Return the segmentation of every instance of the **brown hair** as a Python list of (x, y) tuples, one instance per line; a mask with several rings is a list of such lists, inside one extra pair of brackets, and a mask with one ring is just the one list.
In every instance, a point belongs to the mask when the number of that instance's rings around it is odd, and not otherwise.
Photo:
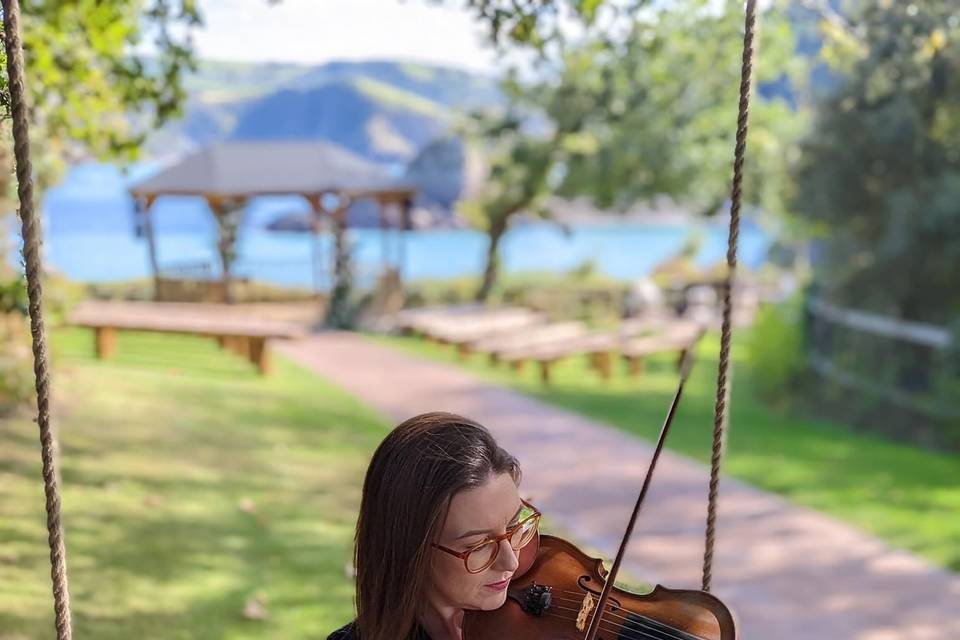
[(451, 413), (435, 412), (414, 416), (396, 427), (376, 449), (366, 474), (356, 534), (355, 563), (357, 570), (357, 633), (360, 640), (395, 640), (408, 637), (415, 627), (417, 615), (427, 584), (431, 546), (442, 529), (451, 498), (458, 492), (483, 485), (492, 476), (508, 472), (517, 483), (521, 479), (518, 461), (498, 445), (487, 429), (472, 420)]

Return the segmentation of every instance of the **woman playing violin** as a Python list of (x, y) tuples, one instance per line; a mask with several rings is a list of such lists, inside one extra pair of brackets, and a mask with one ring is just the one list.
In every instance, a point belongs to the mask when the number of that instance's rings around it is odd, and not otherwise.
[(461, 640), (465, 610), (493, 611), (504, 603), (510, 581), (518, 566), (518, 551), (537, 537), (540, 513), (519, 496), (520, 469), (516, 459), (500, 447), (483, 425), (451, 413), (428, 413), (409, 419), (394, 429), (378, 447), (369, 465), (364, 484), (355, 545), (357, 617), (355, 621), (330, 635), (328, 640)]

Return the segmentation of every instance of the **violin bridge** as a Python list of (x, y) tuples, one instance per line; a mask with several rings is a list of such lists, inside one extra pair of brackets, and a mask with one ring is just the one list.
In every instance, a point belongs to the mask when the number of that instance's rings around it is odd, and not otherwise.
[(584, 597), (576, 621), (576, 629), (583, 632), (586, 628), (590, 615), (595, 607), (595, 602), (591, 593), (587, 592)]

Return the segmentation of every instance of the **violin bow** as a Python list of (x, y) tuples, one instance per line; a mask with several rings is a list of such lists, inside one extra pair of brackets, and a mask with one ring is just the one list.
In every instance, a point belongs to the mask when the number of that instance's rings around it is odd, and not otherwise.
[(586, 633), (585, 640), (596, 640), (604, 609), (617, 576), (628, 543), (633, 531), (642, 504), (646, 495), (658, 460), (663, 448), (665, 438), (670, 428), (683, 392), (684, 386), (693, 364), (693, 356), (689, 350), (683, 357), (680, 369), (680, 380), (675, 394), (661, 429), (655, 449), (641, 489), (616, 556), (594, 609), (590, 624)]

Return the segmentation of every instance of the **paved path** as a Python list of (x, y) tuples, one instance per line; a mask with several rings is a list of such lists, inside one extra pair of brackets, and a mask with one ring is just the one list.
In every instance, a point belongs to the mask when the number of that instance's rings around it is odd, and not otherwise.
[[(744, 640), (960, 640), (960, 578), (823, 515), (788, 504), (780, 498), (727, 479), (721, 485), (721, 509), (713, 591), (736, 612)], [(561, 529), (577, 540), (613, 556), (653, 448), (617, 430), (482, 381), (457, 368), (404, 355), (348, 333), (328, 333), (276, 346), (280, 351), (360, 397), (396, 421), (430, 410), (447, 410), (470, 416), (489, 427), (506, 448), (519, 457), (524, 470), (523, 488)], [(699, 588), (708, 470), (701, 464), (664, 452), (623, 568), (642, 580), (676, 588)]]

